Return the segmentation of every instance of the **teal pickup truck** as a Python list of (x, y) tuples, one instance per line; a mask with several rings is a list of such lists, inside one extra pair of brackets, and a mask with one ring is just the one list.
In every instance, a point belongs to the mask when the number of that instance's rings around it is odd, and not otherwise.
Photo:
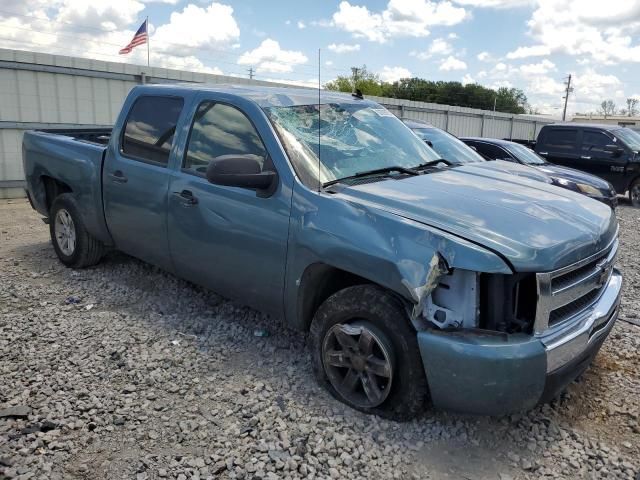
[(357, 96), (298, 89), (193, 85), (139, 86), (131, 90), (113, 130), (31, 131), (24, 134), (23, 153), (29, 200), (49, 225), (54, 250), (65, 265), (76, 269), (96, 264), (107, 249), (118, 249), (281, 319), (288, 325), (308, 332), (316, 378), (338, 399), (360, 410), (396, 419), (412, 418), (429, 402), (439, 408), (485, 414), (503, 414), (530, 408), (557, 395), (590, 364), (617, 319), (622, 280), (614, 266), (618, 245), (618, 224), (610, 207), (568, 190), (472, 164), (454, 164), (442, 159), (382, 106)]

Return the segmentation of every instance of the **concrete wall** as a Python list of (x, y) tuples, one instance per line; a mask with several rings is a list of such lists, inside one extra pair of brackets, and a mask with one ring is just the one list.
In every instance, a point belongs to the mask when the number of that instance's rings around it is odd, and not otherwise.
[[(22, 133), (27, 129), (102, 126), (112, 125), (129, 90), (142, 82), (155, 83), (196, 82), (265, 85), (283, 85), (257, 80), (168, 69), (14, 50), (0, 49), (0, 198), (23, 196), (24, 179), (21, 156)], [(515, 115), (396, 99), (370, 97), (384, 105), (401, 118), (425, 120), (458, 136), (482, 136), (502, 138), (535, 138), (542, 125), (551, 121), (546, 118)]]

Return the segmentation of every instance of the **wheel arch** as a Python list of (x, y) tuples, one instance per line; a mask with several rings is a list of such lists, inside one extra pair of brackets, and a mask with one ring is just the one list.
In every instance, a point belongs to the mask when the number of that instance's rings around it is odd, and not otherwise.
[(50, 176), (46, 175), (43, 175), (39, 178), (43, 188), (45, 204), (47, 212), (49, 212), (54, 200), (60, 195), (64, 193), (73, 193), (72, 188), (67, 184)]
[(374, 285), (389, 291), (400, 298), (396, 293), (383, 286), (364, 277), (326, 263), (318, 262), (307, 266), (299, 280), (296, 305), (297, 309), (297, 327), (304, 331), (308, 331), (314, 316), (321, 304), (332, 295), (345, 288), (357, 285)]

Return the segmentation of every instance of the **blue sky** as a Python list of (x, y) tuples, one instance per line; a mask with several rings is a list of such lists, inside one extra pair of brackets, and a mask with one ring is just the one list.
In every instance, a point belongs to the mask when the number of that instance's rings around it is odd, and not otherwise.
[(640, 0), (394, 0), (261, 1), (257, 0), (111, 0), (100, 4), (83, 0), (4, 0), (0, 6), (0, 46), (81, 56), (115, 61), (146, 64), (146, 47), (138, 47), (128, 56), (117, 55), (147, 15), (150, 19), (152, 65), (245, 76), (252, 67), (256, 78), (308, 84), (317, 84), (317, 52), (322, 49), (321, 80), (326, 82), (363, 64), (389, 82), (405, 76), (479, 83), (490, 87), (511, 86), (524, 90), (533, 106), (545, 114), (560, 115), (565, 77), (571, 72), (575, 86), (568, 112), (595, 112), (601, 100), (612, 99), (622, 108), (627, 97), (640, 97), (640, 47), (636, 36), (640, 30)]

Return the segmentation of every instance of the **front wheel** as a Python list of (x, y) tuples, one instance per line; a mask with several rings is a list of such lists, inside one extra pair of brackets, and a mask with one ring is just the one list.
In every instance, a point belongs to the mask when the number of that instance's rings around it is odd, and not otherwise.
[(629, 196), (631, 204), (636, 208), (640, 208), (640, 177), (639, 179), (634, 180), (630, 187), (629, 192)]
[(82, 268), (94, 265), (99, 262), (104, 253), (104, 245), (92, 236), (86, 229), (75, 200), (72, 194), (66, 193), (59, 196), (54, 200), (50, 210), (49, 222), (51, 239), (55, 252), (62, 263), (69, 267), (76, 268)]
[(321, 305), (314, 317), (310, 332), (310, 343), (313, 350), (313, 366), (318, 381), (337, 399), (361, 411), (396, 420), (407, 420), (417, 415), (423, 408), (427, 395), (427, 384), (418, 348), (416, 333), (410, 324), (405, 309), (394, 295), (379, 287), (371, 285), (362, 285), (347, 288), (334, 294)]

